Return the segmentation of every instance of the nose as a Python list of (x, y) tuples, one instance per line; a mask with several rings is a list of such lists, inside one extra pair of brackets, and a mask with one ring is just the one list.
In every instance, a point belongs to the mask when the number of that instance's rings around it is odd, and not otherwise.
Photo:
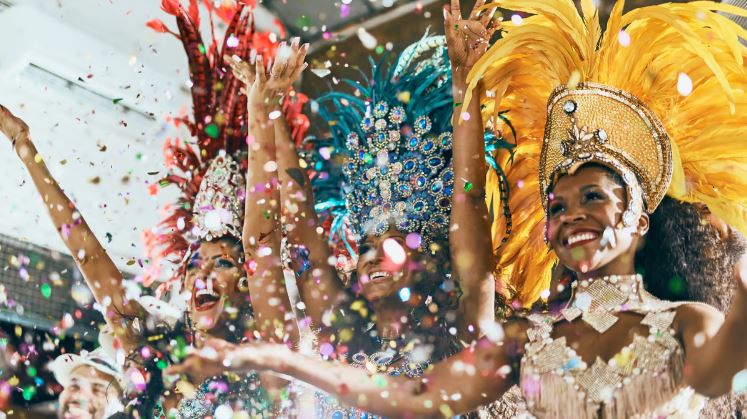
[(568, 205), (565, 210), (565, 211), (561, 216), (561, 222), (566, 223), (571, 223), (580, 221), (586, 219), (586, 213), (577, 205)]

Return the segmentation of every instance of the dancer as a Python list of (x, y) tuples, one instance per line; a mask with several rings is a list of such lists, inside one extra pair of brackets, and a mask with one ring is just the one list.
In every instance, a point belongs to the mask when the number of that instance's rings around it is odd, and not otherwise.
[[(313, 141), (316, 152), (311, 160), (318, 173), (311, 183), (296, 166), (285, 166), (298, 161), (295, 150), (276, 140), (280, 173), (299, 172), (300, 179), (289, 175), (282, 184), (287, 198), (282, 198), (283, 206), (299, 205), (293, 221), (286, 215), (288, 238), (306, 258), (296, 263), (300, 289), (314, 325), (324, 326), (324, 314), (350, 308), (356, 320), (342, 319), (330, 323), (337, 332), (330, 341), (337, 345), (337, 355), (360, 367), (368, 366), (393, 375), (419, 376), (429, 363), (442, 359), (460, 349), (454, 332), (449, 333), (447, 319), (469, 317), (470, 321), (461, 322), (467, 332), (476, 334), (478, 300), (486, 300), (492, 317), (492, 298), (480, 297), (480, 285), (467, 284), (471, 292), (462, 296), (470, 313), (456, 312), (456, 289), (448, 268), (448, 228), (452, 186), (450, 118), (452, 111), (450, 76), (446, 59), (444, 37), (426, 37), (406, 49), (389, 69), (378, 62), (366, 84), (350, 82), (362, 95), (332, 93), (320, 99), (321, 115), (330, 123), (332, 139)], [(345, 285), (330, 266), (328, 246), (315, 230), (320, 224), (311, 205), (311, 184), (319, 191), (318, 206), (333, 217), (331, 238), (350, 251), (346, 255), (357, 259), (358, 266), (350, 286), (363, 299), (344, 298)], [(357, 417), (365, 413), (354, 408), (342, 406), (334, 400), (319, 393), (317, 414), (321, 417), (336, 417), (341, 414)], [(466, 281), (493, 284), (485, 272), (479, 278), (463, 266), (464, 278), (456, 279), (461, 286)], [(335, 160), (348, 149), (343, 171), (335, 170)], [(248, 73), (244, 79), (253, 79), (249, 65), (236, 65)], [(491, 146), (501, 143), (500, 139), (488, 136)], [(346, 227), (350, 227), (358, 241), (349, 237)], [(463, 217), (465, 226), (475, 217)], [(324, 149), (337, 152), (323, 157)], [(411, 95), (405, 100), (400, 99), (405, 92)], [(457, 226), (460, 217), (450, 223)]]
[[(647, 248), (643, 240), (665, 195), (703, 204), (738, 231), (747, 231), (743, 209), (747, 188), (744, 175), (747, 77), (743, 70), (744, 48), (738, 41), (735, 24), (712, 10), (745, 13), (725, 5), (705, 2), (651, 6), (623, 14), (623, 2), (615, 4), (604, 37), (592, 1), (582, 1), (583, 19), (570, 0), (534, 1), (501, 1), (500, 6), (534, 15), (507, 29), (507, 34), (476, 64), (469, 76), (472, 89), (482, 81), (492, 94), (485, 94), (486, 116), (494, 115), (500, 109), (512, 109), (519, 135), (516, 158), (524, 158), (524, 186), (538, 185), (520, 207), (513, 206), (515, 239), (523, 243), (524, 260), (545, 261), (544, 236), (562, 265), (573, 273), (572, 296), (559, 316), (538, 314), (506, 324), (504, 341), (483, 341), (434, 367), (417, 382), (369, 374), (342, 366), (326, 365), (267, 344), (238, 346), (212, 341), (221, 359), (229, 359), (234, 369), (267, 368), (302, 379), (351, 403), (364, 404), (369, 411), (394, 417), (453, 415), (495, 399), (514, 383), (519, 383), (533, 416), (556, 418), (683, 417), (697, 416), (705, 396), (717, 396), (730, 391), (733, 375), (747, 367), (747, 341), (742, 330), (747, 317), (747, 263), (740, 263), (734, 275), (736, 294), (726, 318), (709, 305), (694, 303), (671, 303), (653, 296), (643, 287), (664, 279), (636, 274), (636, 260), (659, 250)], [(221, 365), (203, 354), (201, 368), (222, 369)], [(458, 0), (453, 0), (451, 14), (459, 21)], [(513, 261), (518, 274), (528, 265)], [(471, 98), (468, 90), (464, 101), (468, 110)], [(693, 80), (691, 87), (678, 72)], [(504, 249), (522, 246), (509, 242)]]
[[(242, 202), (244, 183), (240, 151), (244, 148), (247, 129), (260, 129), (248, 117), (239, 95), (240, 82), (223, 68), (222, 60), (217, 59), (227, 48), (211, 47), (210, 54), (203, 54), (196, 48), (201, 42), (196, 27), (197, 16), (175, 3), (174, 8), (166, 10), (175, 14), (189, 58), (193, 83), (194, 121), (182, 120), (197, 138), (197, 148), (173, 142), (169, 148), (171, 163), (184, 175), (173, 174), (166, 179), (179, 185), (185, 193), (179, 203), (179, 210), (165, 222), (174, 227), (158, 238), (165, 246), (162, 256), (177, 254), (182, 261), (175, 277), (188, 294), (187, 329), (180, 337), (189, 343), (194, 333), (198, 338), (193, 344), (199, 345), (206, 334), (237, 343), (250, 336), (295, 345), (297, 338), (297, 330), (285, 290), (278, 252), (257, 254), (265, 246), (279, 246), (279, 238), (270, 234), (267, 241), (260, 239), (268, 222), (262, 215), (273, 201), (257, 199)], [(165, 304), (152, 300), (126, 300), (122, 276), (73, 204), (54, 180), (30, 139), (28, 126), (0, 105), (0, 129), (10, 139), (49, 209), (51, 217), (99, 303), (106, 308), (105, 321), (111, 326), (130, 360), (146, 362), (149, 366), (145, 376), (161, 377), (154, 358), (146, 355), (152, 351), (139, 351), (145, 344), (144, 335), (154, 334), (148, 329), (161, 319), (149, 315)], [(193, 397), (180, 399), (172, 390), (157, 394), (142, 394), (135, 406), (141, 416), (160, 415), (152, 410), (162, 399), (164, 411), (174, 406), (183, 417), (210, 415), (221, 403), (237, 404), (248, 412), (268, 414), (274, 410), (273, 401), (265, 396), (254, 374), (238, 379), (197, 373), (189, 378), (199, 386)], [(238, 6), (227, 33), (240, 34), (235, 54), (248, 60), (251, 45), (267, 47), (259, 53), (271, 55), (277, 46), (252, 30), (250, 16), (244, 6)], [(295, 69), (303, 60), (306, 49), (284, 47), (290, 52), (274, 63), (279, 68), (286, 66), (287, 72), (274, 74), (272, 81), (287, 90), (294, 80)], [(278, 379), (271, 378), (262, 382), (277, 385)], [(223, 90), (212, 89), (213, 83), (221, 83)], [(70, 227), (70, 234), (63, 234), (63, 226)], [(304, 122), (291, 114), (288, 120)], [(257, 120), (266, 119), (268, 115), (256, 115)], [(246, 181), (255, 181), (250, 174)]]

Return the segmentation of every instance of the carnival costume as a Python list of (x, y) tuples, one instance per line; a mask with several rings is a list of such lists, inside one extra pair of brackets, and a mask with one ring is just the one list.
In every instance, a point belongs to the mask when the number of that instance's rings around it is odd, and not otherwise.
[[(245, 183), (243, 173), (246, 169), (246, 138), (248, 134), (246, 97), (239, 91), (244, 85), (223, 62), (223, 56), (237, 56), (248, 62), (252, 49), (268, 59), (274, 55), (279, 44), (274, 35), (254, 31), (250, 7), (243, 4), (215, 7), (207, 3), (212, 27), (213, 15), (218, 15), (228, 26), (221, 46), (213, 35), (210, 47), (203, 43), (199, 30), (200, 20), (197, 1), (191, 0), (187, 10), (176, 0), (163, 0), (162, 9), (176, 18), (179, 34), (171, 32), (161, 20), (148, 21), (148, 26), (160, 32), (169, 32), (181, 40), (188, 57), (194, 114), (192, 119), (185, 116), (172, 119), (176, 125), (185, 124), (193, 137), (192, 141), (167, 140), (164, 149), (165, 161), (170, 173), (159, 182), (161, 186), (176, 185), (182, 194), (168, 216), (160, 223), (158, 232), (146, 236), (154, 276), (163, 259), (179, 264), (172, 278), (159, 287), (159, 291), (171, 289), (171, 285), (183, 281), (188, 261), (201, 242), (228, 236), (241, 238), (244, 214)], [(219, 405), (228, 404), (254, 415), (273, 415), (272, 405), (261, 387), (256, 374), (240, 377), (234, 373), (206, 380), (200, 385), (193, 397), (180, 400), (177, 411), (184, 418), (212, 416)], [(283, 110), (293, 138), (297, 145), (303, 139), (309, 126), (308, 118), (300, 112), (307, 99), (304, 95), (293, 92), (284, 101)]]
[[(420, 251), (428, 253), (447, 247), (454, 179), (451, 156), (453, 103), (451, 77), (444, 36), (427, 36), (406, 48), (391, 67), (384, 66), (385, 57), (377, 63), (370, 59), (372, 70), (365, 83), (344, 80), (360, 94), (333, 92), (320, 98), (320, 115), (329, 123), (331, 138), (311, 140), (312, 184), (315, 194), (316, 208), (329, 229), (329, 239), (335, 249), (350, 259), (349, 267), (355, 266), (358, 245), (368, 234), (382, 235), (392, 228), (417, 237), (416, 244)], [(381, 340), (381, 349), (373, 354), (357, 353), (350, 357), (351, 364), (372, 371), (385, 372), (393, 376), (420, 377), (430, 364), (456, 352), (460, 348), (452, 335), (444, 334), (443, 339), (452, 339), (452, 353), (443, 353), (436, 359), (425, 359), (418, 355), (412, 342), (402, 341), (399, 349), (393, 348), (390, 341)], [(317, 418), (376, 418), (353, 407), (341, 406), (331, 395), (317, 393)], [(490, 156), (495, 149), (511, 146), (501, 137), (486, 133), (485, 144)], [(490, 157), (487, 162), (497, 170), (501, 170)], [(358, 332), (366, 335), (374, 328), (370, 324), (370, 329)], [(416, 325), (420, 319), (412, 318)]]
[[(621, 224), (628, 228), (642, 211), (653, 212), (666, 194), (681, 201), (705, 203), (713, 213), (744, 234), (747, 230), (747, 77), (743, 63), (747, 52), (738, 39), (747, 35), (737, 24), (713, 11), (745, 15), (745, 10), (711, 2), (660, 5), (640, 8), (623, 15), (624, 1), (616, 2), (603, 35), (593, 1), (581, 1), (582, 18), (571, 0), (509, 0), (500, 2), (501, 7), (534, 15), (505, 25), (506, 34), (487, 53), (468, 76), (472, 88), (481, 79), (489, 93), (483, 100), (487, 119), (500, 109), (510, 109), (518, 136), (513, 163), (505, 165), (512, 191), (509, 201), (514, 231), (500, 254), (500, 272), (515, 286), (523, 303), (530, 304), (549, 286), (550, 272), (557, 258), (544, 244), (548, 190), (558, 178), (588, 163), (602, 164), (620, 175), (626, 187), (629, 204), (623, 214)], [(694, 417), (703, 403), (685, 384), (682, 374), (684, 351), (671, 326), (678, 303), (663, 302), (645, 291), (640, 276), (621, 276), (574, 283), (573, 297), (559, 315), (533, 315), (520, 375), (522, 388), (531, 412), (539, 417), (619, 418), (640, 417)], [(606, 363), (598, 358), (587, 366), (563, 338), (551, 338), (556, 321), (581, 319), (602, 334), (615, 324), (620, 312), (638, 313), (651, 333), (646, 337), (638, 336)], [(503, 239), (500, 219), (495, 227), (496, 241)], [(490, 182), (495, 194), (498, 182)]]

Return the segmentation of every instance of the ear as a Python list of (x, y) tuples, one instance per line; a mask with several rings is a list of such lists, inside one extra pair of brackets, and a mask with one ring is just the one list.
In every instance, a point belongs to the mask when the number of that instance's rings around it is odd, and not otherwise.
[(643, 211), (639, 218), (638, 222), (637, 231), (639, 235), (643, 237), (644, 236), (648, 233), (650, 226), (650, 217), (648, 213), (644, 212)]

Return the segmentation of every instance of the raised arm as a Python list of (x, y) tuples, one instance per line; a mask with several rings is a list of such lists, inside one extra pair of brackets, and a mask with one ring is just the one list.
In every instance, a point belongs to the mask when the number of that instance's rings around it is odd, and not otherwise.
[(489, 40), (497, 28), (492, 20), (495, 9), (479, 12), (478, 8), (484, 4), (486, 0), (478, 0), (468, 19), (462, 19), (459, 0), (452, 0), (450, 10), (444, 11), (448, 53), (451, 64), (454, 102), (453, 127), (453, 166), (456, 181), (451, 212), (450, 245), (453, 268), (463, 293), (460, 302), (460, 336), (467, 341), (479, 336), (480, 323), (494, 321), (495, 280), (493, 276), (495, 265), (487, 206), (485, 200), (485, 185), (487, 171), (484, 148), (484, 129), (478, 100), (472, 100), (468, 108), (464, 109), (462, 105), (467, 85), (467, 75), (472, 67), (487, 49)]
[[(280, 191), (282, 219), (287, 231), (288, 244), (297, 249), (304, 249), (307, 254), (307, 261), (300, 257), (292, 258), (293, 268), (297, 275), (298, 285), (302, 300), (305, 304), (306, 310), (314, 326), (319, 327), (324, 313), (334, 309), (337, 303), (344, 294), (344, 287), (334, 267), (329, 263), (330, 251), (319, 222), (314, 206), (314, 197), (306, 170), (301, 167), (299, 157), (289, 131), (287, 123), (282, 115), (274, 121), (279, 176), (281, 187)], [(299, 47), (297, 37), (290, 46), (295, 50), (301, 48), (304, 52), (308, 50), (308, 44)]]
[(737, 285), (731, 308), (725, 317), (713, 307), (703, 304), (689, 304), (678, 308), (678, 330), (684, 344), (686, 356), (684, 372), (687, 383), (698, 392), (709, 397), (716, 397), (727, 393), (732, 390), (732, 381), (736, 373), (747, 369), (747, 334), (744, 329), (747, 322), (747, 256), (744, 256), (735, 270), (735, 278)]
[(114, 330), (124, 345), (130, 346), (135, 344), (134, 334), (129, 329), (130, 322), (122, 322), (124, 318), (138, 317), (144, 314), (143, 309), (135, 301), (125, 301), (124, 296), (123, 276), (93, 233), (82, 216), (51, 174), (30, 138), (28, 126), (0, 104), (0, 129), (11, 141), (18, 155), (28, 171), (39, 194), (43, 199), (55, 228), (71, 254), (90, 288), (97, 302), (106, 308), (106, 321)]
[(281, 231), (278, 213), (280, 198), (278, 187), (278, 167), (275, 142), (275, 126), (270, 116), (279, 101), (278, 93), (289, 86), (298, 76), (304, 67), (305, 51), (293, 50), (284, 46), (278, 51), (278, 56), (268, 76), (261, 55), (257, 55), (253, 70), (248, 64), (228, 60), (238, 77), (250, 86), (247, 93), (249, 124), (249, 145), (244, 224), (242, 238), (249, 278), (249, 291), (252, 299), (257, 329), (265, 341), (280, 342), (287, 336), (295, 346), (298, 341), (298, 330), (286, 289), (281, 258)]
[(211, 349), (192, 355), (184, 363), (171, 368), (171, 373), (188, 373), (197, 369), (204, 369), (218, 374), (228, 366), (232, 371), (246, 371), (256, 369), (267, 369), (298, 379), (337, 397), (344, 404), (357, 407), (371, 413), (393, 418), (432, 417), (449, 417), (470, 411), (496, 400), (515, 383), (516, 372), (512, 367), (519, 358), (508, 354), (516, 348), (522, 348), (526, 329), (524, 323), (509, 323), (506, 329), (507, 340), (502, 344), (497, 344), (484, 339), (478, 341), (471, 347), (435, 365), (419, 379), (411, 379), (401, 376), (396, 377), (382, 374), (370, 375), (366, 370), (332, 363), (290, 351), (277, 345), (257, 344), (234, 346), (221, 341), (209, 341)]

